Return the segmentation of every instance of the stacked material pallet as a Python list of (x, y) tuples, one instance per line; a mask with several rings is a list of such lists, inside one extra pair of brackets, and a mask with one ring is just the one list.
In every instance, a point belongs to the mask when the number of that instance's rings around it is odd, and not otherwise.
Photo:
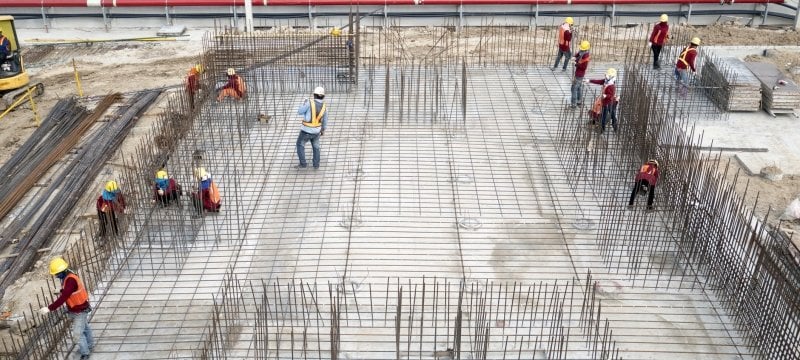
[(793, 80), (774, 65), (769, 63), (757, 62), (747, 63), (747, 66), (750, 70), (761, 83), (763, 108), (772, 114), (779, 113), (794, 112), (794, 109), (800, 109), (800, 88)]
[(757, 111), (760, 109), (761, 91), (761, 84), (758, 80), (751, 72), (743, 61), (733, 57), (725, 57), (711, 61), (705, 62), (702, 71), (703, 83), (710, 87), (709, 92), (714, 102), (722, 109), (729, 111)]

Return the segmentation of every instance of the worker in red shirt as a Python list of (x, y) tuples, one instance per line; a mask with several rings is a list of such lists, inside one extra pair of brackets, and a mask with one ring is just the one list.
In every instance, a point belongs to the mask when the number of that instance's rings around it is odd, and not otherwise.
[(204, 68), (201, 64), (197, 64), (191, 68), (187, 74), (186, 81), (186, 92), (189, 98), (190, 106), (191, 109), (194, 109), (195, 98), (197, 94), (201, 87), (200, 82), (200, 75), (204, 73)]
[(40, 309), (38, 313), (45, 315), (58, 309), (62, 304), (66, 304), (68, 316), (72, 319), (71, 329), (73, 341), (77, 343), (81, 360), (88, 359), (94, 346), (94, 341), (92, 331), (88, 323), (88, 316), (91, 309), (88, 292), (82, 281), (73, 271), (68, 268), (68, 264), (63, 258), (57, 257), (50, 262), (49, 269), (50, 274), (60, 279), (62, 288), (59, 297), (49, 305)]
[(124, 213), (124, 211), (126, 206), (125, 201), (116, 181), (111, 180), (106, 183), (104, 189), (101, 194), (97, 199), (96, 204), (100, 226), (99, 236), (105, 236), (109, 227), (113, 230), (115, 235), (119, 235), (118, 226), (118, 222), (117, 213)]
[(700, 40), (698, 37), (694, 37), (691, 41), (689, 45), (682, 50), (677, 60), (674, 74), (679, 84), (679, 92), (681, 96), (685, 96), (688, 91), (689, 83), (689, 76), (688, 72), (696, 73), (695, 62), (697, 54), (697, 48), (700, 44)]
[(658, 70), (660, 69), (659, 55), (668, 38), (669, 27), (668, 22), (668, 14), (662, 14), (660, 18), (660, 22), (655, 25), (649, 39), (649, 45), (653, 54), (653, 69)]
[(562, 71), (566, 71), (570, 59), (572, 55), (571, 52), (572, 26), (574, 22), (573, 17), (567, 17), (558, 29), (558, 36), (557, 40), (558, 44), (558, 51), (555, 63), (552, 69), (554, 71), (558, 68), (561, 58), (564, 57), (564, 63)]
[(218, 102), (228, 97), (231, 97), (237, 100), (241, 100), (245, 95), (246, 91), (246, 87), (243, 79), (237, 74), (233, 68), (227, 68), (228, 81), (223, 87), (220, 91), (217, 100)]
[(153, 198), (153, 203), (157, 203), (162, 205), (165, 207), (169, 205), (172, 201), (178, 202), (182, 191), (181, 186), (176, 182), (174, 178), (170, 177), (166, 170), (163, 168), (156, 173)]
[[(612, 122), (612, 126), (615, 132), (618, 131), (616, 112), (616, 106), (619, 99), (616, 94), (616, 79), (617, 71), (613, 68), (608, 68), (603, 79), (584, 80), (585, 82), (604, 86), (590, 111), (593, 115), (593, 119), (597, 117), (601, 117), (601, 135), (605, 130), (607, 120), (610, 118)], [(594, 120), (592, 122), (594, 125)]]
[(635, 185), (631, 194), (628, 206), (629, 208), (633, 207), (634, 201), (636, 197), (639, 193), (648, 193), (647, 207), (648, 211), (653, 209), (654, 194), (656, 185), (659, 177), (659, 164), (657, 160), (653, 159), (649, 159), (646, 163), (642, 165), (635, 178)]
[(575, 66), (575, 71), (571, 89), (571, 107), (573, 109), (582, 104), (582, 90), (583, 80), (590, 61), (590, 52), (589, 54), (590, 44), (588, 41), (584, 40), (579, 44), (579, 52), (576, 53), (573, 59)]

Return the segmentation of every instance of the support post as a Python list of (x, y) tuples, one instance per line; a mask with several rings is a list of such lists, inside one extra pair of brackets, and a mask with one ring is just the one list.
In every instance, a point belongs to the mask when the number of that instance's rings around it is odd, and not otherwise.
[(314, 21), (313, 12), (313, 7), (312, 5), (308, 5), (308, 13), (309, 25), (309, 29), (316, 30), (316, 26)]
[(166, 24), (168, 25), (172, 25), (172, 20), (169, 13), (169, 6), (165, 6), (165, 12)]
[(458, 31), (461, 31), (463, 27), (463, 4), (459, 4), (458, 7), (459, 18), (459, 22)]
[(800, 1), (798, 4), (796, 13), (794, 21), (794, 27), (795, 31), (800, 31)]
[(248, 32), (253, 32), (254, 30), (253, 17), (253, 13), (252, 0), (245, 0), (244, 5), (245, 3), (245, 31)]
[(49, 33), (49, 28), (46, 15), (45, 7), (43, 5), (41, 8), (41, 13), (43, 24), (45, 31)]
[(690, 26), (692, 10), (692, 5), (690, 2), (688, 5), (687, 21), (687, 25), (688, 23)]
[(103, 19), (104, 27), (107, 33), (109, 30), (109, 26), (107, 16), (107, 12), (106, 7), (102, 6), (101, 9)]
[(388, 5), (385, 4), (384, 7), (383, 13), (384, 17), (384, 21), (383, 26), (384, 29), (388, 29), (389, 28), (388, 21), (388, 14), (389, 10)]

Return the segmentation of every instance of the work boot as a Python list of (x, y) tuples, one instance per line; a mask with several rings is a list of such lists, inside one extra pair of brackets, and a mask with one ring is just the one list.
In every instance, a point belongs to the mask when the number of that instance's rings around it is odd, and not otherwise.
[(618, 126), (616, 125), (612, 125), (613, 129), (615, 133), (618, 132)]
[(307, 166), (299, 165), (295, 165), (293, 168), (298, 170), (307, 168)]
[(647, 206), (647, 210), (645, 211), (650, 212), (654, 211), (654, 206), (650, 205), (651, 206)]
[(80, 356), (80, 360), (86, 360), (90, 358), (90, 354), (86, 354), (88, 355), (82, 355)]

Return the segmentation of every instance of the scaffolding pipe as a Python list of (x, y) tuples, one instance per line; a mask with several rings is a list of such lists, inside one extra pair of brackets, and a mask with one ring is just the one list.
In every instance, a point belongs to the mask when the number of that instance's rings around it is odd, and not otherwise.
[[(246, 0), (0, 0), (0, 6), (5, 7), (140, 7), (167, 6), (176, 7), (197, 6), (242, 6), (246, 5)], [(269, 6), (295, 6), (302, 5), (306, 6), (327, 5), (415, 5), (419, 4), (434, 5), (537, 5), (543, 0), (426, 0), (422, 1), (406, 0), (360, 0), (356, 2), (351, 0), (252, 0), (253, 5)], [(547, 0), (546, 5), (653, 5), (652, 0)], [(659, 5), (674, 4), (719, 4), (720, 0), (663, 0), (658, 2)], [(783, 4), (785, 0), (737, 0), (736, 4), (766, 4), (770, 3)]]

